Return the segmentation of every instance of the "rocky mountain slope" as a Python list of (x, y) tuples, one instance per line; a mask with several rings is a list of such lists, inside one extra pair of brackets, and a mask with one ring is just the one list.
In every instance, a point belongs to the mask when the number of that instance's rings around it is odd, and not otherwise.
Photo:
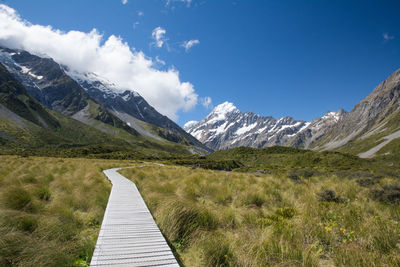
[(379, 152), (389, 154), (395, 153), (393, 145), (399, 142), (400, 134), (400, 70), (397, 70), (375, 88), (372, 93), (355, 106), (352, 111), (348, 113), (333, 127), (326, 134), (321, 140), (312, 145), (312, 148), (321, 150), (332, 149), (357, 154), (362, 157), (372, 157)]
[(342, 108), (336, 112), (330, 111), (321, 117), (313, 120), (307, 123), (307, 127), (302, 131), (300, 131), (288, 140), (288, 142), (284, 145), (299, 148), (310, 148), (314, 143), (318, 141), (325, 136), (325, 134), (341, 120), (342, 120), (346, 113)]
[(10, 72), (25, 88), (29, 94), (42, 104), (48, 108), (68, 116), (74, 116), (75, 114), (91, 107), (93, 112), (87, 114), (87, 118), (81, 120), (82, 122), (93, 125), (97, 122), (97, 125), (104, 123), (114, 127), (122, 129), (136, 136), (137, 132), (107, 110), (96, 104), (79, 84), (65, 73), (59, 64), (48, 58), (44, 58), (33, 55), (25, 51), (17, 51), (3, 48), (0, 52), (0, 62), (4, 64)]
[(181, 154), (190, 154), (191, 147), (166, 141), (158, 141), (139, 134), (135, 135), (107, 124), (103, 124), (103, 128), (108, 129), (109, 133), (97, 129), (65, 115), (45, 107), (30, 95), (25, 88), (4, 66), (0, 63), (0, 154), (4, 153), (53, 156), (82, 156), (114, 158), (130, 158), (169, 157), (170, 153)]
[(146, 102), (147, 101), (135, 91), (122, 89), (113, 83), (93, 73), (79, 73), (67, 70), (67, 74), (72, 78), (98, 103), (104, 106), (114, 115), (126, 123), (140, 133), (144, 135), (158, 139), (162, 138), (170, 141), (187, 145), (193, 145), (208, 150), (210, 150), (167, 117), (161, 114)]
[(49, 110), (28, 94), (26, 90), (19, 81), (14, 78), (3, 65), (0, 65), (0, 143), (9, 147), (20, 148), (42, 148), (45, 146), (64, 146), (68, 144), (71, 146), (78, 146), (84, 144), (100, 144), (105, 142), (109, 144), (127, 145), (130, 143), (122, 140), (118, 141), (107, 135), (77, 121), (64, 116), (62, 114)]
[(232, 103), (226, 102), (214, 108), (209, 115), (199, 122), (191, 121), (185, 124), (184, 129), (206, 145), (215, 150), (244, 146), (259, 148), (280, 145), (280, 146), (289, 145), (296, 147), (306, 148), (317, 140), (334, 124), (346, 113), (342, 110), (335, 112), (329, 112), (322, 117), (310, 122), (296, 120), (291, 117), (282, 117), (277, 120), (272, 117), (265, 117), (249, 112), (241, 113)]
[(211, 151), (165, 116), (161, 115), (152, 107), (135, 91), (124, 90), (112, 83), (92, 73), (77, 73), (68, 69), (49, 58), (36, 56), (24, 51), (0, 48), (0, 63), (4, 64), (9, 72), (18, 80), (32, 97), (48, 108), (73, 118), (109, 134), (118, 134), (122, 131), (134, 136), (142, 135), (160, 141), (169, 141), (186, 145), (193, 152)]
[(376, 155), (398, 155), (400, 150), (400, 70), (397, 70), (374, 89), (372, 93), (355, 106), (352, 111), (347, 113), (342, 109), (336, 112), (327, 112), (324, 116), (315, 119), (310, 122), (298, 121), (290, 117), (286, 117), (276, 120), (271, 117), (262, 117), (250, 112), (242, 113), (231, 103), (226, 102), (218, 106), (205, 118), (201, 122), (190, 121), (183, 128), (208, 146), (216, 150), (242, 146), (254, 147), (258, 148), (279, 145), (318, 150), (336, 150), (358, 155), (362, 157), (372, 157)]

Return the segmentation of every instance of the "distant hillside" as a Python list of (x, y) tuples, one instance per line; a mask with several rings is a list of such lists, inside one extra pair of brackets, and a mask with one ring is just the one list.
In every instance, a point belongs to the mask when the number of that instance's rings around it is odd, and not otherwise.
[(45, 106), (50, 109), (71, 117), (108, 134), (117, 134), (122, 131), (134, 136), (142, 135), (160, 142), (169, 141), (187, 146), (188, 150), (194, 153), (206, 153), (209, 149), (165, 116), (161, 115), (138, 94), (134, 91), (122, 89), (109, 81), (92, 73), (78, 73), (68, 69), (49, 58), (33, 55), (25, 51), (0, 48), (0, 62), (5, 65), (8, 70), (25, 88), (28, 94)]
[(207, 159), (216, 160), (234, 160), (241, 164), (240, 170), (249, 171), (257, 171), (269, 173), (277, 171), (281, 172), (296, 169), (306, 169), (312, 171), (330, 171), (363, 169), (367, 169), (371, 167), (371, 163), (367, 160), (361, 159), (356, 156), (337, 152), (323, 151), (325, 152), (319, 152), (288, 147), (274, 146), (276, 147), (271, 147), (259, 149), (247, 147), (240, 147), (227, 150), (223, 150), (215, 152), (207, 156)]
[[(101, 122), (103, 129), (108, 129), (109, 133), (100, 130), (57, 112), (48, 109), (28, 94), (23, 85), (12, 76), (4, 66), (0, 64), (0, 144), (2, 153), (25, 153), (41, 155), (85, 156), (141, 158), (146, 157), (169, 157), (170, 153), (183, 154), (191, 154), (186, 146), (165, 141), (159, 141), (147, 138), (138, 134), (132, 134), (133, 129), (126, 131)], [(98, 115), (102, 114), (100, 109)]]
[(312, 148), (321, 150), (332, 149), (352, 153), (364, 157), (372, 157), (376, 155), (388, 155), (399, 154), (398, 146), (400, 135), (400, 70), (397, 70), (384, 81), (375, 88), (372, 93), (355, 106), (352, 111), (346, 114), (341, 121), (336, 124), (320, 141), (315, 143)]
[(251, 172), (262, 174), (269, 174), (286, 175), (291, 172), (296, 176), (302, 176), (307, 177), (335, 172), (354, 172), (363, 171), (370, 172), (382, 175), (397, 173), (400, 167), (400, 160), (397, 158), (385, 158), (379, 157), (372, 159), (364, 159), (357, 156), (345, 153), (333, 151), (323, 151), (321, 152), (288, 147), (275, 146), (260, 149), (248, 147), (241, 147), (217, 151), (204, 157), (194, 156), (173, 161), (175, 164), (189, 166), (193, 168), (202, 168), (228, 171)]

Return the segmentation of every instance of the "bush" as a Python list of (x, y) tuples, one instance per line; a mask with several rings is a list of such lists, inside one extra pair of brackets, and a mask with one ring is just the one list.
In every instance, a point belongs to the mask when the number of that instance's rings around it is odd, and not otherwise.
[(287, 225), (287, 220), (293, 218), (296, 213), (295, 209), (291, 207), (282, 207), (284, 208), (279, 208), (273, 213), (269, 215), (264, 218), (259, 218), (257, 219), (257, 223), (262, 227), (270, 226), (273, 225), (276, 231), (281, 232), (288, 224)]
[(37, 228), (38, 224), (37, 218), (31, 215), (26, 215), (28, 216), (24, 216), (17, 219), (17, 228), (20, 230), (28, 232), (32, 232)]
[(187, 240), (193, 232), (199, 229), (209, 230), (215, 228), (217, 220), (213, 214), (207, 209), (203, 207), (188, 203), (184, 203), (178, 200), (166, 201), (160, 208), (159, 213), (159, 225), (163, 232), (167, 235), (169, 240), (181, 242)]
[(319, 174), (319, 172), (317, 171), (306, 169), (302, 169), (298, 170), (298, 169), (296, 170), (292, 170), (287, 173), (287, 177), (293, 181), (297, 183), (301, 183), (302, 181), (302, 179), (306, 179), (310, 178)]
[(384, 185), (386, 186), (382, 186), (382, 190), (372, 190), (371, 193), (372, 198), (378, 201), (390, 204), (400, 204), (400, 186), (398, 185)]
[(363, 177), (365, 178), (360, 178), (356, 180), (356, 183), (361, 186), (365, 187), (369, 187), (376, 184), (377, 182), (378, 184), (378, 180), (375, 179), (370, 177)]
[(332, 202), (341, 203), (345, 202), (345, 199), (340, 197), (336, 195), (336, 192), (332, 190), (328, 190), (326, 189), (319, 193), (317, 193), (317, 195), (319, 199), (319, 201)]
[(266, 200), (264, 195), (262, 195), (259, 193), (250, 193), (251, 194), (247, 194), (245, 197), (244, 203), (249, 206), (254, 205), (258, 207), (260, 207), (264, 204)]
[(211, 160), (200, 158), (196, 159), (184, 159), (172, 161), (175, 164), (185, 166), (190, 166), (193, 168), (199, 168), (217, 170), (231, 171), (234, 169), (241, 168), (242, 164), (234, 160)]
[(24, 212), (12, 210), (7, 210), (2, 213), (0, 217), (0, 227), (7, 229), (7, 228), (27, 232), (31, 232), (35, 231), (38, 226), (38, 222), (37, 217), (31, 214)]
[(4, 193), (4, 203), (7, 208), (18, 210), (22, 210), (33, 211), (34, 207), (32, 201), (31, 195), (24, 189), (20, 187), (14, 187)]
[(275, 215), (276, 214), (283, 217), (284, 218), (288, 219), (293, 218), (296, 213), (296, 210), (294, 208), (290, 207), (282, 207), (284, 208), (280, 208), (275, 211)]
[(233, 263), (233, 254), (230, 248), (229, 242), (225, 238), (222, 234), (215, 233), (208, 237), (203, 241), (201, 245), (202, 255), (202, 263), (206, 266), (212, 267), (216, 266), (221, 267), (235, 266)]
[(36, 183), (37, 181), (37, 179), (35, 177), (31, 176), (26, 176), (22, 178), (22, 181), (25, 183)]
[(37, 189), (36, 193), (40, 200), (49, 201), (51, 196), (51, 193), (48, 187), (42, 186)]

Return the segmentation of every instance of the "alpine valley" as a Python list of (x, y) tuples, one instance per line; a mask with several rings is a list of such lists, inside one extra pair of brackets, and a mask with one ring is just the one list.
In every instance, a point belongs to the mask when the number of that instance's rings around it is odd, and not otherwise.
[(89, 146), (87, 153), (101, 153), (129, 150), (140, 151), (150, 155), (157, 151), (162, 151), (187, 154), (201, 154), (243, 146), (258, 148), (282, 146), (316, 150), (333, 150), (357, 155), (369, 158), (374, 156), (395, 154), (400, 144), (400, 109), (400, 70), (393, 73), (349, 112), (343, 110), (329, 111), (321, 117), (308, 122), (288, 117), (276, 119), (270, 116), (265, 117), (251, 112), (242, 112), (231, 103), (227, 102), (218, 105), (200, 122), (190, 121), (182, 128), (148, 104), (145, 99), (134, 90), (127, 90), (94, 73), (80, 73), (58, 63), (49, 57), (34, 55), (26, 51), (0, 48), (0, 62), (2, 66), (2, 99), (0, 105), (1, 127), (0, 136), (4, 151), (31, 151), (52, 150), (62, 149), (77, 150), (76, 147)]
[(215, 107), (208, 116), (199, 122), (195, 121), (189, 121), (184, 126), (185, 130), (211, 149), (216, 150), (245, 146), (257, 148), (276, 146), (286, 146), (317, 150), (336, 150), (358, 155), (362, 157), (372, 157), (378, 154), (390, 155), (399, 151), (400, 139), (400, 69), (391, 75), (374, 89), (372, 93), (355, 106), (351, 112), (347, 112), (342, 109), (335, 111), (329, 111), (321, 117), (308, 122), (295, 119), (291, 117), (282, 117), (277, 120), (272, 117), (265, 117), (249, 112), (243, 113), (235, 107), (233, 103), (225, 102)]
[[(80, 73), (70, 70), (47, 57), (33, 55), (25, 51), (0, 48), (0, 57), (2, 80), (0, 110), (1, 125), (0, 134), (1, 140), (6, 149), (39, 151), (44, 148), (49, 147), (56, 150), (60, 148), (104, 144), (100, 151), (104, 153), (104, 146), (118, 146), (118, 150), (140, 151), (149, 150), (147, 154), (154, 154), (153, 150), (173, 152), (187, 154), (203, 154), (212, 151), (181, 128), (167, 117), (162, 115), (146, 102), (146, 100), (133, 90), (123, 90), (111, 82), (93, 73)], [(20, 99), (14, 104), (9, 99)], [(48, 138), (50, 134), (54, 140)], [(76, 138), (76, 134), (83, 138)]]

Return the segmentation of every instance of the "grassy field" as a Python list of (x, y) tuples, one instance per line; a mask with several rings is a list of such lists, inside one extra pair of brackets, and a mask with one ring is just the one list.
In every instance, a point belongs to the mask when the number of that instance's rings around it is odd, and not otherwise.
[(136, 183), (162, 231), (174, 248), (185, 266), (400, 266), (400, 186), (398, 174), (392, 171), (377, 173), (362, 171), (341, 171), (334, 174), (321, 174), (304, 171), (292, 171), (284, 175), (271, 175), (215, 171), (178, 166), (157, 166), (149, 165), (142, 168), (126, 169), (120, 172)]
[[(333, 162), (345, 162), (346, 155), (339, 154), (319, 155), (321, 163), (318, 168), (310, 164), (318, 154), (302, 157), (307, 151), (283, 151), (276, 147), (276, 153), (266, 157), (263, 167), (274, 166), (282, 171), (260, 172), (255, 165), (248, 169), (257, 173), (245, 172), (244, 168), (255, 155), (251, 155), (245, 160), (239, 158), (239, 171), (231, 172), (208, 170), (202, 168), (171, 165), (160, 166), (148, 163), (142, 168), (138, 162), (97, 159), (0, 156), (0, 266), (85, 266), (90, 262), (111, 186), (100, 171), (112, 167), (133, 166), (137, 168), (121, 170), (122, 174), (135, 182), (164, 234), (185, 266), (400, 266), (400, 193), (399, 170), (392, 167), (378, 168), (369, 161), (358, 161), (349, 156), (350, 168), (344, 163), (339, 165), (335, 171)], [(283, 169), (275, 165), (279, 160), (287, 163)], [(262, 161), (257, 157), (256, 164)]]
[(0, 266), (85, 266), (90, 260), (97, 238), (111, 186), (101, 171), (106, 168), (129, 165), (130, 162), (100, 160), (48, 158), (7, 156), (0, 156)]
[[(196, 155), (183, 157), (173, 160), (165, 161), (166, 163), (192, 167), (200, 167), (205, 169), (224, 170), (243, 172), (252, 172), (279, 175), (295, 170), (301, 170), (316, 173), (332, 173), (340, 171), (362, 171), (377, 172), (396, 171), (400, 169), (400, 156), (397, 154), (384, 155), (371, 159), (362, 159), (354, 155), (335, 151), (325, 151), (321, 152), (287, 147), (277, 146), (259, 149), (247, 147), (240, 147), (227, 150), (220, 150), (206, 156), (201, 157)], [(394, 140), (390, 145), (393, 143), (393, 148), (399, 147), (399, 143)]]

